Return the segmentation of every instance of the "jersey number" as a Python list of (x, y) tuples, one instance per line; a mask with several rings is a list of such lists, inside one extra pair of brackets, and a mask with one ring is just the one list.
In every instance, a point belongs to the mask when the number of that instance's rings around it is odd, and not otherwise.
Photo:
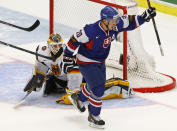
[(76, 37), (80, 37), (82, 34), (82, 30), (81, 30), (77, 32), (76, 33)]

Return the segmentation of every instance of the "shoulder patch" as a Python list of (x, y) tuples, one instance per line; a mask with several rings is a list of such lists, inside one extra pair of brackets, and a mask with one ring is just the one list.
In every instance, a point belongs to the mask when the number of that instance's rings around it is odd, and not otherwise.
[(42, 48), (43, 51), (47, 49), (46, 48), (48, 47), (44, 46)]

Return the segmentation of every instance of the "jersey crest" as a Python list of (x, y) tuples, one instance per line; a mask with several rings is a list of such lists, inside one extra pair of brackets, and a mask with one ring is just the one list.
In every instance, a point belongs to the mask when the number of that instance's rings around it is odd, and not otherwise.
[(56, 65), (52, 65), (52, 74), (54, 74), (56, 76), (60, 76), (61, 72), (59, 67), (57, 63)]
[(107, 37), (109, 38), (104, 39), (103, 48), (108, 48), (111, 43), (112, 38), (111, 37)]

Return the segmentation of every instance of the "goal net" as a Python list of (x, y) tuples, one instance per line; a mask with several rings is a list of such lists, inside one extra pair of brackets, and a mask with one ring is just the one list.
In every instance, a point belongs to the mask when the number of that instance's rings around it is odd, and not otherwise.
[[(112, 76), (112, 74), (119, 77), (129, 81), (131, 86), (135, 91), (142, 92), (159, 92), (171, 89), (175, 87), (176, 81), (173, 77), (156, 72), (155, 66), (155, 62), (152, 56), (147, 53), (144, 48), (141, 35), (141, 31), (138, 27), (136, 30), (125, 32), (120, 33), (117, 37), (117, 41), (113, 41), (111, 45), (111, 50), (109, 55), (106, 61), (106, 64), (109, 69), (107, 78)], [(71, 35), (77, 31), (82, 28), (87, 24), (93, 23), (100, 19), (100, 13), (101, 9), (108, 5), (114, 7), (119, 13), (121, 15), (125, 14), (132, 15), (138, 14), (138, 6), (136, 0), (104, 0), (106, 1), (98, 0), (50, 0), (50, 33), (56, 32), (61, 34), (63, 38), (69, 39)]]

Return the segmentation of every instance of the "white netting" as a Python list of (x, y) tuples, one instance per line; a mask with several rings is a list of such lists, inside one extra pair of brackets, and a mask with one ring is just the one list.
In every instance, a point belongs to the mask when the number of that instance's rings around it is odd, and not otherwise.
[(87, 24), (92, 23), (96, 21), (100, 18), (100, 10), (105, 6), (101, 4), (99, 4), (85, 0), (54, 0), (54, 20), (55, 22), (54, 27), (55, 25), (54, 30), (55, 32), (59, 32), (64, 33), (60, 31), (62, 30), (61, 29), (60, 25), (57, 26), (57, 24), (63, 24), (64, 25), (71, 27), (75, 29), (79, 29), (86, 25)]
[[(138, 27), (136, 30), (128, 32), (127, 34), (128, 56), (128, 72), (127, 77), (128, 75), (128, 80), (133, 88), (150, 88), (159, 87), (173, 83), (173, 80), (169, 77), (156, 73), (155, 68), (155, 62), (152, 56), (149, 55), (145, 50), (143, 46), (140, 29)], [(70, 37), (73, 33), (87, 24), (92, 23), (100, 19), (100, 11), (105, 5), (100, 4), (92, 2), (85, 0), (54, 0), (54, 32), (58, 32), (59, 33), (64, 37)], [(122, 72), (123, 66), (119, 64), (120, 53), (121, 55), (123, 51), (122, 40), (123, 40), (123, 36), (121, 32), (118, 37), (119, 38), (119, 42), (115, 41), (112, 43), (111, 48), (110, 54), (107, 61), (106, 62), (107, 66), (116, 68), (117, 70), (113, 72), (116, 76), (118, 76), (122, 78)], [(133, 0), (109, 0), (109, 2), (115, 3), (119, 5), (126, 6), (127, 6), (127, 11), (129, 15), (136, 14), (138, 13), (138, 8), (137, 3)], [(122, 14), (122, 10), (118, 9), (119, 14)]]
[[(127, 49), (128, 64), (128, 68), (127, 66), (128, 72), (128, 80), (133, 88), (151, 88), (163, 86), (173, 82), (174, 81), (170, 78), (161, 74), (157, 73), (155, 70), (155, 62), (152, 56), (147, 53), (144, 48), (143, 45), (141, 34), (141, 32), (139, 28), (135, 29), (137, 30), (127, 32), (127, 41), (128, 41), (127, 45), (128, 51)], [(119, 58), (118, 52), (122, 53), (122, 44), (115, 42), (112, 45), (112, 47), (111, 52), (107, 61), (107, 65), (110, 66), (112, 66), (121, 70), (122, 70), (123, 67), (122, 66), (118, 64)], [(138, 13), (138, 7), (135, 3), (134, 0), (130, 0), (129, 4), (127, 4), (130, 8), (127, 8), (127, 11), (129, 15), (134, 15)], [(122, 34), (120, 34), (119, 37), (120, 42), (122, 42)], [(125, 1), (124, 5), (126, 5), (127, 2), (128, 0), (119, 0), (120, 1)], [(117, 1), (115, 2), (116, 3), (121, 3)], [(117, 58), (115, 57), (118, 56)]]

